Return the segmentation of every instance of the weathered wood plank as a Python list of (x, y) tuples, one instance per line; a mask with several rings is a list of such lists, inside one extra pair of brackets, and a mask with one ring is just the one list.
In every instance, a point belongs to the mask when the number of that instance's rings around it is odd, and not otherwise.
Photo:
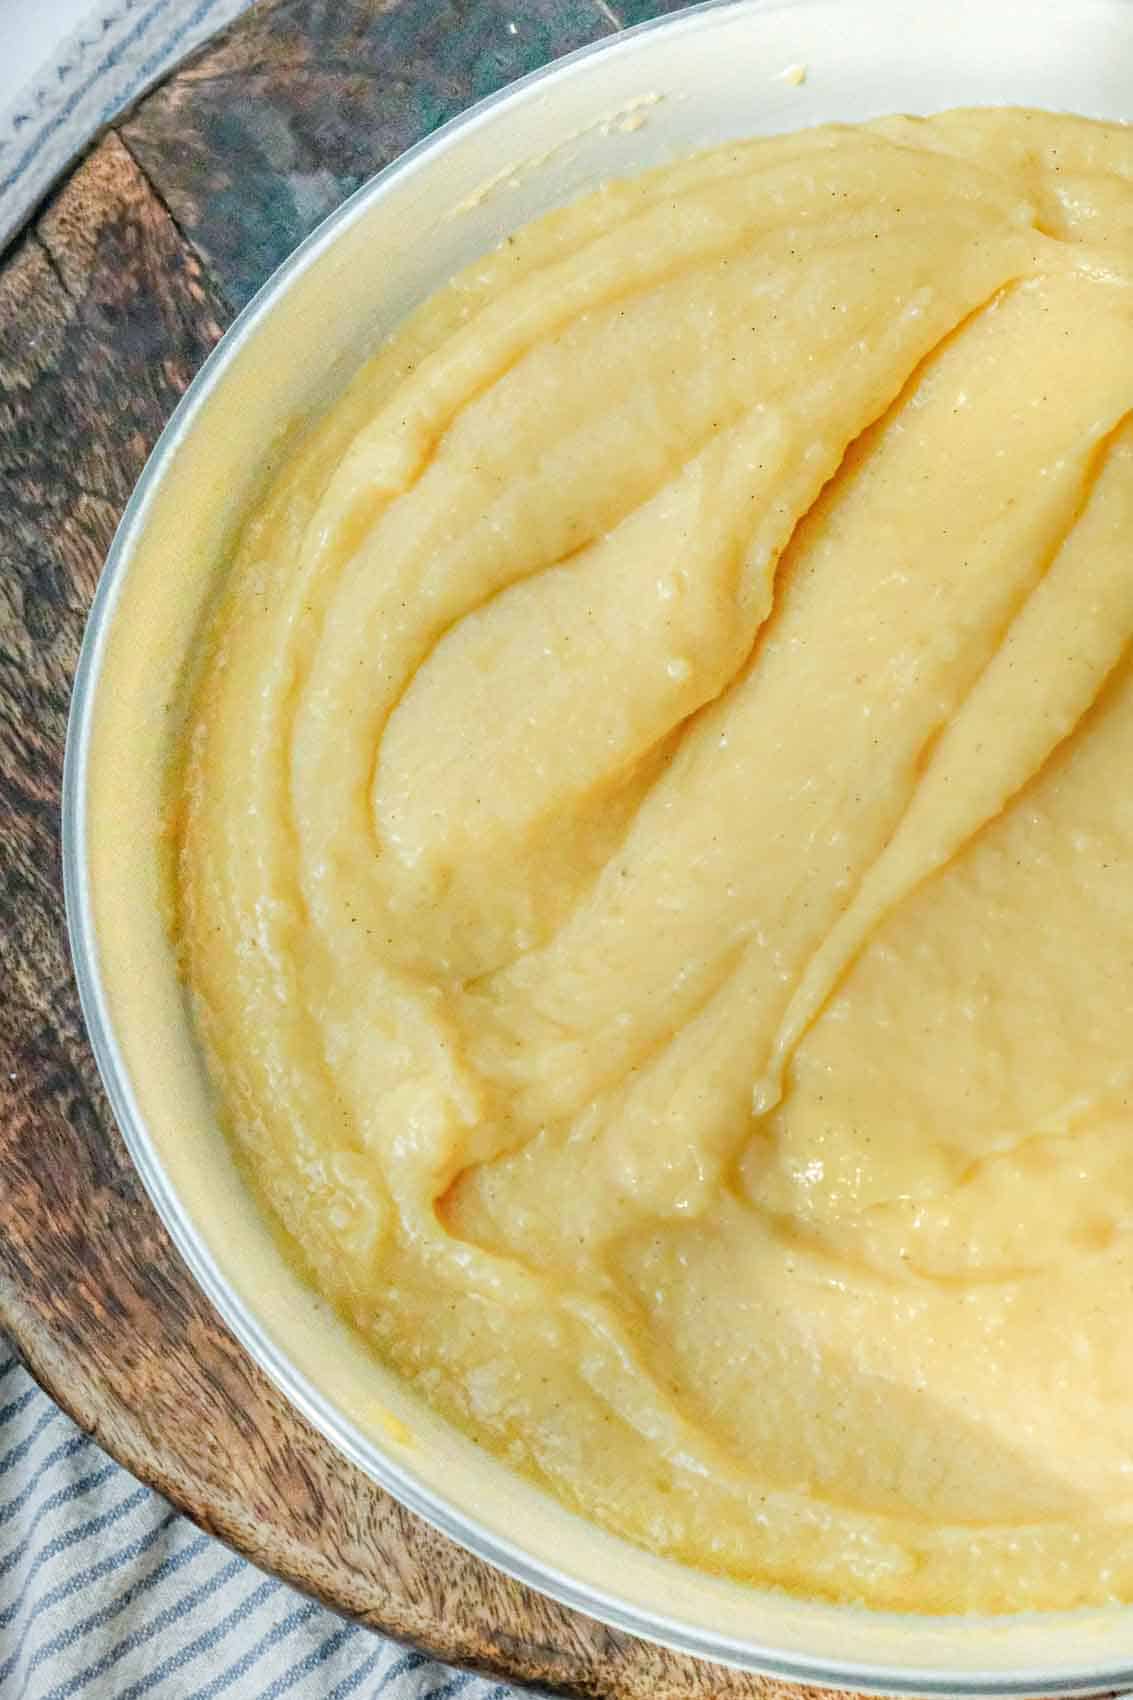
[(448, 118), (532, 68), (614, 30), (609, 16), (594, 0), (363, 0), (338, 5), (326, 0), (282, 0), (279, 5), (260, 7), (148, 98), (122, 129), (123, 137), (233, 307), (240, 307), (300, 240), (362, 182)]

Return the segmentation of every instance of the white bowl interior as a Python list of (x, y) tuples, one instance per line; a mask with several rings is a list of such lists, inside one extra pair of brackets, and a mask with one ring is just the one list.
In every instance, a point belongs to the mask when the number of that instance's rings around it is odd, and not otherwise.
[[(587, 1525), (482, 1453), (413, 1399), (293, 1275), (254, 1209), (220, 1136), (164, 928), (156, 833), (169, 740), (167, 701), (236, 528), (289, 424), (307, 416), (388, 327), (504, 232), (602, 181), (729, 138), (893, 111), (926, 112), (958, 104), (1027, 104), (1120, 119), (1133, 114), (1133, 7), (1124, 0), (962, 0), (912, 7), (899, 0), (742, 0), (697, 10), (567, 60), (447, 128), (361, 192), (273, 279), (211, 361), (165, 435), (123, 523), (90, 625), (76, 696), (66, 787), (68, 904), (85, 1007), (113, 1103), (136, 1160), (181, 1250), (235, 1332), (296, 1403), (353, 1460), (464, 1544), (590, 1614), (692, 1651), (801, 1678), (899, 1690), (1034, 1692), (1112, 1686), (1133, 1668), (1133, 1609), (988, 1620), (907, 1618), (813, 1604), (712, 1579), (650, 1556)], [(799, 87), (780, 76), (789, 65), (808, 67)], [(630, 113), (645, 119), (637, 128), (614, 121)]]

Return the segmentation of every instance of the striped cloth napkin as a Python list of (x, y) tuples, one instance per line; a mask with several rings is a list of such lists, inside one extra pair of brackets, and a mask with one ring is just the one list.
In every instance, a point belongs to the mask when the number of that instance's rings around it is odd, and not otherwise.
[(254, 1700), (378, 1700), (521, 1700), (517, 1691), (440, 1665), (341, 1619), (243, 1560), (181, 1518), (155, 1492), (137, 1482), (84, 1435), (32, 1381), (0, 1336), (0, 1697), (4, 1700)]

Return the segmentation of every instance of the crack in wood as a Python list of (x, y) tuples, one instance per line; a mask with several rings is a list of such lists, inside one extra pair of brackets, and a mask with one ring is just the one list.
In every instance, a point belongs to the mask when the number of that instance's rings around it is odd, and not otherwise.
[(132, 145), (126, 132), (126, 126), (114, 128), (113, 134), (129, 156), (138, 172), (170, 221), (174, 231), (188, 253), (192, 255), (219, 304), (226, 310), (229, 320), (235, 316), (238, 305), (231, 300), (222, 280), (211, 263), (208, 255), (195, 245), (190, 235), (183, 226), (163, 189), (146, 167), (136, 148)]

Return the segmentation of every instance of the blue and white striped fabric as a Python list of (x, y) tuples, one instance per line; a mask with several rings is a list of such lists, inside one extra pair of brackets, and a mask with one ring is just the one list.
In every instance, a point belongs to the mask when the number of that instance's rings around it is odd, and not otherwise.
[(283, 1700), (454, 1700), (520, 1700), (516, 1690), (451, 1670), (344, 1621), (246, 1562), (179, 1517), (156, 1493), (141, 1485), (78, 1430), (29, 1377), (0, 1336), (0, 1700)]
[[(0, 114), (0, 249), (12, 237), (60, 174), (95, 134), (174, 64), (248, 6), (252, 0), (101, 0), (75, 30), (62, 38), (31, 84)], [(0, 0), (0, 15), (8, 5), (7, 19), (0, 18), (0, 41), (5, 31), (19, 28), (20, 7), (11, 0)], [(53, 0), (34, 0), (38, 6), (49, 9)]]

